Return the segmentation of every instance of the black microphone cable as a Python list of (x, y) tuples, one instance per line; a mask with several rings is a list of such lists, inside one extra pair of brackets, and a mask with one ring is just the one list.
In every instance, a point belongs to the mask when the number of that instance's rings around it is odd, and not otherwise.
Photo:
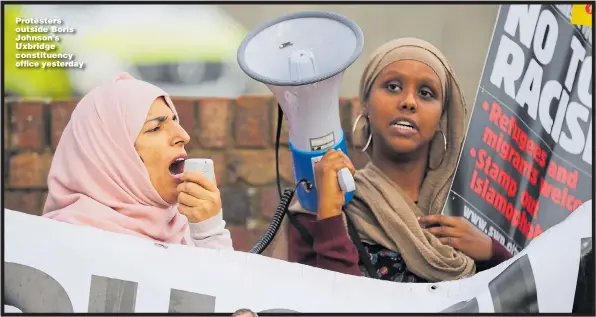
[(279, 151), (282, 123), (283, 125), (283, 112), (281, 107), (278, 103), (278, 115), (275, 147), (276, 169), (276, 175), (277, 185), (280, 201), (275, 213), (272, 217), (271, 222), (261, 238), (249, 252), (251, 253), (260, 254), (266, 249), (273, 240), (281, 225), (284, 217), (288, 212), (289, 205), (298, 187), (302, 185), (307, 192), (311, 190), (313, 186), (309, 181), (302, 179), (297, 183), (294, 189), (288, 188), (284, 189), (283, 194), (281, 184), (279, 168)]

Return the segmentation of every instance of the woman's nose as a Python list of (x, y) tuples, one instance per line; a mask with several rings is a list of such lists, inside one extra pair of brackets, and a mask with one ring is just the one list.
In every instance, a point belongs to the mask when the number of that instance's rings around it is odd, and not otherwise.
[(185, 145), (189, 143), (190, 139), (189, 135), (183, 127), (178, 123), (175, 124), (174, 132), (175, 134), (173, 140), (175, 141), (172, 143), (177, 144), (181, 143)]
[(417, 105), (414, 96), (411, 95), (413, 94), (408, 94), (406, 99), (402, 101), (402, 103), (400, 107), (401, 110), (406, 111), (415, 112), (417, 107)]

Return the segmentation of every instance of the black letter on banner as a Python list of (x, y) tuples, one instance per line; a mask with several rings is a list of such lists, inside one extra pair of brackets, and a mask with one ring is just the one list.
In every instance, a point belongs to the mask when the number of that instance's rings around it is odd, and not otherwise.
[(261, 313), (298, 313), (300, 312), (292, 310), (286, 309), (268, 309), (266, 310), (258, 312)]
[(594, 257), (592, 247), (592, 237), (581, 238), (580, 254), (581, 256), (574, 299), (572, 313), (576, 313), (588, 315), (594, 315), (596, 309), (594, 300), (595, 296), (594, 274)]
[(440, 313), (451, 313), (455, 312), (460, 313), (479, 313), (479, 307), (478, 302), (476, 298), (472, 298), (471, 300), (459, 302), (441, 311)]
[(168, 313), (214, 313), (215, 309), (216, 297), (202, 294), (194, 293), (175, 289), (171, 289), (169, 304), (169, 309)]
[(88, 313), (133, 313), (135, 309), (137, 291), (138, 283), (134, 282), (116, 279), (100, 276), (92, 275), (89, 298)]
[(4, 262), (4, 268), (3, 273), (5, 278), (5, 282), (3, 286), (3, 296), (5, 301), (5, 305), (13, 306), (25, 313), (73, 313), (73, 307), (70, 299), (67, 293), (59, 282), (49, 275), (42, 271), (32, 267), (20, 264), (9, 262)]
[(536, 285), (532, 267), (527, 253), (508, 266), (505, 270), (489, 283), (488, 287), (492, 298), (495, 313), (539, 313)]

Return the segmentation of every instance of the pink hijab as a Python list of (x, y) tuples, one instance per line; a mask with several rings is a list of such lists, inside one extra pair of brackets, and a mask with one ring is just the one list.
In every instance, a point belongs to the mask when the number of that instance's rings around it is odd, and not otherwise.
[(121, 74), (112, 82), (94, 89), (81, 99), (76, 107), (62, 135), (54, 156), (48, 178), (49, 193), (43, 212), (45, 217), (73, 224), (91, 226), (109, 231), (134, 235), (168, 243), (191, 244), (189, 227), (187, 218), (178, 212), (177, 205), (171, 205), (162, 199), (150, 182), (149, 175), (134, 146), (134, 142), (143, 125), (151, 105), (158, 97), (163, 96), (174, 113), (176, 113), (173, 103), (164, 91), (153, 85), (133, 78), (127, 74)]

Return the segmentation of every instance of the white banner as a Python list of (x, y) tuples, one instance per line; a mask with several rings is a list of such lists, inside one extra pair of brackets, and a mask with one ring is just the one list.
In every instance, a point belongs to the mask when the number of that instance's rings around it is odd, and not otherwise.
[(115, 234), (92, 228), (70, 225), (5, 209), (5, 259), (3, 272), (5, 279), (3, 294), (6, 304), (25, 312), (121, 312), (187, 312), (213, 312), (230, 313), (240, 308), (248, 308), (257, 311), (320, 313), (344, 312), (359, 313), (426, 312), (454, 311), (465, 312), (571, 312), (575, 292), (582, 241), (591, 243), (591, 200), (571, 214), (565, 221), (545, 232), (512, 259), (492, 269), (463, 280), (430, 284), (402, 284), (346, 275), (247, 253), (203, 249), (177, 245), (163, 245), (131, 236)]

